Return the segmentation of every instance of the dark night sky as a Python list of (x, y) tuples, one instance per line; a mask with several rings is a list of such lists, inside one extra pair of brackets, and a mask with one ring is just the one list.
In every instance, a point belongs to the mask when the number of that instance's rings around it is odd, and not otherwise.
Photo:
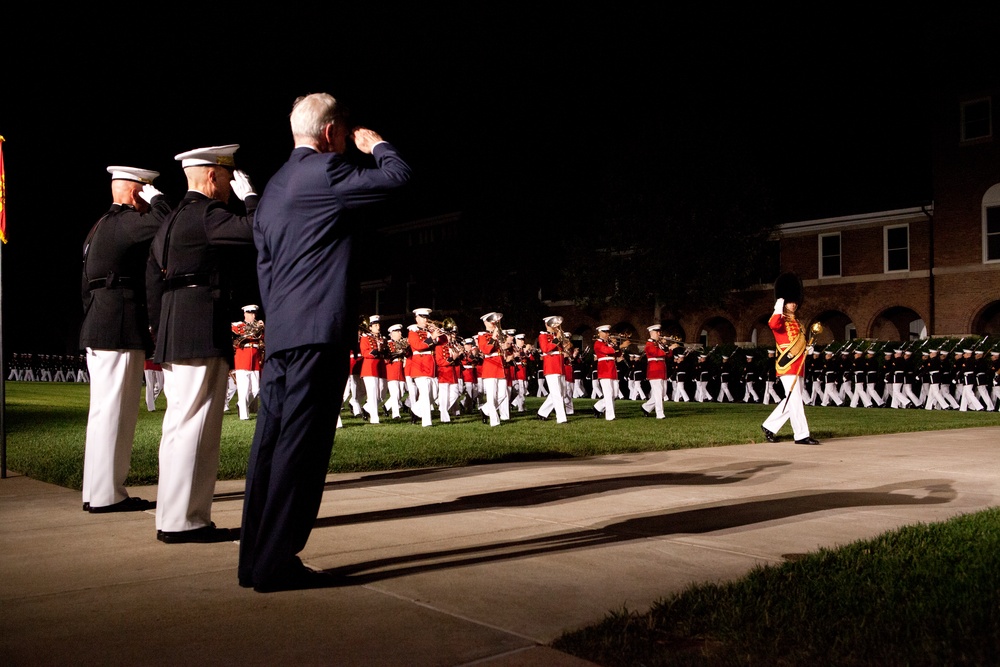
[(237, 165), (247, 171), (259, 192), (292, 148), (286, 118), (295, 96), (324, 90), (349, 103), (358, 122), (374, 129), (401, 148), (415, 170), (415, 180), (404, 201), (412, 218), (458, 210), (499, 210), (515, 217), (517, 210), (537, 208), (568, 218), (587, 206), (605, 164), (641, 153), (670, 157), (666, 136), (738, 144), (773, 188), (778, 222), (907, 205), (929, 194), (924, 111), (931, 84), (941, 73), (932, 62), (951, 49), (929, 26), (968, 27), (936, 16), (809, 16), (678, 9), (565, 11), (509, 7), (494, 11), (430, 3), (404, 10), (310, 9), (293, 20), (268, 12), (233, 11), (215, 16), (173, 16), (160, 9), (108, 17), (85, 16), (98, 30), (80, 31), (83, 15), (23, 21), (23, 31), (37, 47), (9, 60), (0, 94), (0, 133), (6, 137), (8, 244), (3, 249), (4, 351), (74, 352), (79, 323), (79, 252), (85, 233), (111, 202), (106, 165), (121, 164), (160, 170), (157, 187), (176, 198), (186, 187), (174, 154), (202, 146), (238, 142)]

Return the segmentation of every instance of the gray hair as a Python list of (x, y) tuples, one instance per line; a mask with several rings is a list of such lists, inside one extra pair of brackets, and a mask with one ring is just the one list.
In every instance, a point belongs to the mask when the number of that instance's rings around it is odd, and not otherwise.
[(296, 99), (290, 114), (290, 123), (293, 136), (314, 139), (320, 138), (328, 124), (336, 124), (344, 122), (347, 116), (347, 110), (340, 105), (333, 96), (325, 93), (314, 93)]

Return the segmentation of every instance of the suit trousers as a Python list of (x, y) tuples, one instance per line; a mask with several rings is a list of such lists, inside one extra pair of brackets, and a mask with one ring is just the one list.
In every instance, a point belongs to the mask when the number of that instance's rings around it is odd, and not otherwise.
[(171, 532), (197, 529), (211, 525), (211, 509), (218, 469), (224, 401), (228, 378), (228, 363), (224, 358), (212, 357), (162, 364), (164, 375), (164, 394), (168, 400), (164, 415), (159, 452), (159, 474), (156, 507), (156, 529)]
[(138, 407), (136, 400), (140, 393), (145, 354), (142, 350), (96, 350), (87, 348), (87, 362), (91, 377), (90, 390), (90, 403), (86, 433), (84, 470), (82, 488), (82, 500), (94, 507), (104, 507), (121, 501), (129, 497), (124, 484), (129, 468), (138, 415)]
[(270, 354), (265, 362), (258, 415), (248, 465), (240, 544), (238, 573), (241, 583), (256, 584), (272, 581), (297, 562), (297, 555), (305, 546), (319, 512), (345, 386), (349, 375), (347, 347), (334, 345), (310, 345)]

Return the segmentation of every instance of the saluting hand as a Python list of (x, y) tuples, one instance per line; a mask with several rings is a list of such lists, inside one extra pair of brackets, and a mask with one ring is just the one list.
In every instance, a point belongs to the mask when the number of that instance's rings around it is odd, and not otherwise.
[(371, 154), (375, 144), (383, 140), (381, 136), (372, 130), (362, 127), (356, 127), (352, 133), (352, 139), (359, 150), (364, 153)]

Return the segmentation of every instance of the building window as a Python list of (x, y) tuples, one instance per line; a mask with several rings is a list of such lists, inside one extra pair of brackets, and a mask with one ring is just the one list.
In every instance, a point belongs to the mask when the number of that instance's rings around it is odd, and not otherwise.
[(961, 103), (961, 141), (965, 142), (982, 139), (990, 138), (992, 134), (991, 111), (991, 98), (985, 98), (967, 101)]
[(884, 263), (886, 272), (903, 271), (909, 271), (909, 265), (908, 224), (898, 226), (889, 226), (884, 228)]
[(839, 233), (832, 234), (823, 234), (819, 236), (819, 277), (837, 277), (841, 275), (841, 238)]
[(989, 262), (993, 262), (1000, 261), (1000, 206), (996, 206), (986, 208), (985, 214), (984, 237), (984, 261)]

